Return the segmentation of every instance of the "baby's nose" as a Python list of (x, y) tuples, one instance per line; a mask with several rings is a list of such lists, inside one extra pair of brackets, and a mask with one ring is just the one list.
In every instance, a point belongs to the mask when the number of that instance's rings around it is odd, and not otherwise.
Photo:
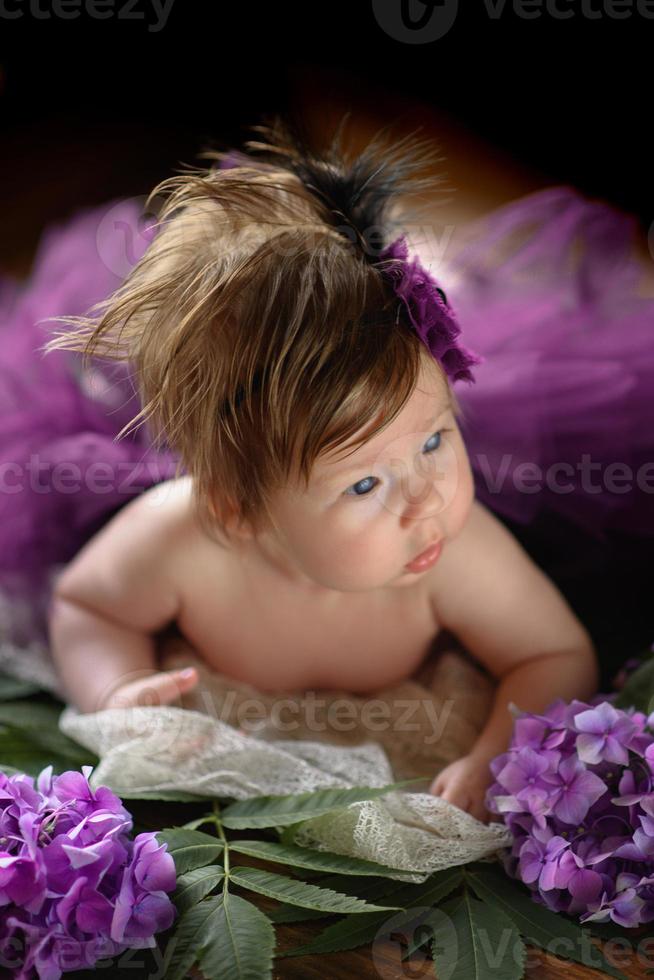
[(404, 506), (411, 512), (415, 512), (416, 516), (422, 516), (426, 513), (435, 513), (443, 509), (445, 502), (445, 472), (432, 464), (427, 464), (420, 458), (413, 468), (407, 472), (401, 482)]

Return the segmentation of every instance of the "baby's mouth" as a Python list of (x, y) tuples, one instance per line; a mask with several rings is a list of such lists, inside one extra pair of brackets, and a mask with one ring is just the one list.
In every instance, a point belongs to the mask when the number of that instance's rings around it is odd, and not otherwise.
[(406, 570), (418, 572), (425, 570), (433, 565), (438, 559), (442, 550), (443, 544), (442, 538), (431, 544), (424, 550), (417, 555), (405, 566)]

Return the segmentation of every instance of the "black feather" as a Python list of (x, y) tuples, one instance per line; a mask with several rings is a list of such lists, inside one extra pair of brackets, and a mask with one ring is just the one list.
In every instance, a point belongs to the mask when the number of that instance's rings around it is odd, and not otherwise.
[(342, 118), (327, 150), (319, 153), (312, 152), (302, 123), (289, 117), (274, 116), (271, 123), (249, 127), (267, 137), (266, 142), (250, 140), (244, 144), (250, 152), (259, 153), (277, 166), (293, 172), (312, 193), (319, 204), (321, 218), (359, 248), (368, 261), (374, 262), (389, 240), (395, 226), (401, 228), (410, 212), (403, 200), (403, 217), (399, 222), (391, 217), (391, 208), (402, 199), (423, 191), (433, 191), (442, 181), (441, 174), (418, 175), (441, 159), (436, 153), (433, 140), (415, 141), (412, 133), (398, 140), (384, 140), (383, 135), (390, 127), (384, 126), (359, 153), (350, 158), (346, 157), (342, 141), (344, 125), (349, 116), (349, 111)]

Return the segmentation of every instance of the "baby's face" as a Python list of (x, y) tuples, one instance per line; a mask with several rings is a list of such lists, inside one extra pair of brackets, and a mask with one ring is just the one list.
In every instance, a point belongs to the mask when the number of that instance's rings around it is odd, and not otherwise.
[(408, 572), (404, 566), (437, 540), (443, 539), (443, 547), (463, 529), (474, 499), (474, 484), (468, 457), (450, 399), (449, 385), (436, 364), (425, 356), (417, 388), (390, 426), (353, 452), (343, 446), (316, 461), (308, 488), (289, 488), (275, 500), (274, 514), (279, 530), (259, 535), (252, 545), (284, 575), (317, 597), (329, 590), (349, 592), (414, 585), (422, 573)]

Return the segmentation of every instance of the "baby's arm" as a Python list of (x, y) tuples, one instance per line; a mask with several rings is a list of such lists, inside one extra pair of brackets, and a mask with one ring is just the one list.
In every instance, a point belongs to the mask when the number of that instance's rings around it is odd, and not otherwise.
[[(170, 703), (196, 684), (196, 671), (157, 671), (154, 634), (176, 618), (179, 608), (179, 595), (174, 572), (181, 532), (177, 505), (173, 494), (161, 494), (162, 487), (147, 491), (128, 503), (82, 548), (56, 581), (49, 612), (49, 637), (52, 654), (68, 698), (83, 712), (135, 704)], [(159, 492), (159, 498), (153, 498), (153, 491)]]
[[(453, 632), (472, 655), (499, 681), (491, 714), (466, 762), (452, 768), (471, 783), (489, 781), (488, 761), (508, 748), (514, 720), (507, 705), (512, 701), (521, 710), (541, 712), (556, 698), (586, 700), (596, 693), (599, 680), (596, 654), (590, 636), (555, 585), (538, 567), (507, 528), (477, 500), (460, 536), (446, 545), (432, 579), (432, 604), (438, 623)], [(433, 791), (448, 798), (441, 790), (448, 777), (445, 770), (433, 783)], [(450, 787), (459, 800), (464, 790)], [(474, 802), (478, 815), (480, 811), (478, 798)]]

